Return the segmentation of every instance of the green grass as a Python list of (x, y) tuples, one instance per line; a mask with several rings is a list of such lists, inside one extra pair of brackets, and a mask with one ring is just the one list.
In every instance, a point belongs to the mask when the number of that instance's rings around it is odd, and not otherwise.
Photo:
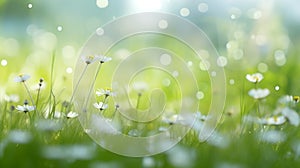
[[(77, 118), (68, 119), (64, 117), (57, 119), (53, 118), (53, 114), (57, 109), (64, 113), (68, 112), (62, 103), (69, 100), (60, 98), (54, 88), (56, 84), (55, 78), (52, 74), (55, 66), (53, 56), (53, 62), (49, 68), (50, 78), (45, 80), (48, 84), (47, 89), (40, 92), (39, 104), (36, 110), (25, 114), (11, 108), (11, 106), (21, 105), (23, 100), (28, 98), (26, 91), (17, 83), (11, 83), (19, 91), (13, 92), (19, 94), (21, 100), (17, 103), (1, 101), (1, 124), (0, 161), (1, 167), (93, 167), (102, 166), (121, 167), (136, 166), (141, 167), (149, 162), (149, 165), (155, 167), (181, 167), (185, 166), (192, 167), (253, 167), (257, 166), (262, 167), (294, 167), (300, 163), (299, 156), (300, 134), (297, 127), (293, 126), (288, 122), (282, 125), (275, 126), (261, 125), (256, 123), (243, 121), (243, 117), (247, 115), (257, 116), (256, 107), (256, 101), (247, 94), (248, 90), (256, 86), (246, 80), (245, 75), (250, 71), (244, 71), (237, 75), (232, 71), (225, 68), (227, 75), (235, 79), (235, 85), (227, 85), (227, 97), (226, 104), (223, 116), (216, 130), (219, 135), (215, 136), (207, 142), (199, 142), (196, 131), (190, 131), (182, 141), (171, 150), (154, 156), (143, 158), (133, 158), (121, 156), (108, 151), (95, 144), (84, 131)], [(294, 67), (294, 62), (289, 62), (285, 67), (286, 71), (279, 71), (275, 73), (271, 71), (264, 73), (265, 78), (257, 87), (267, 87), (272, 93), (264, 100), (260, 101), (260, 115), (265, 116), (269, 116), (278, 104), (277, 99), (286, 94), (284, 90), (297, 90), (297, 85), (279, 82), (293, 77), (285, 74), (290, 67)], [(285, 135), (283, 141), (273, 143), (260, 139), (260, 135), (271, 130), (275, 130), (281, 132)], [(47, 119), (43, 119), (43, 114), (48, 107), (52, 115)], [(281, 86), (278, 92), (274, 90), (274, 79)], [(175, 160), (186, 154), (189, 161)], [(37, 98), (37, 92), (31, 92), (34, 100)], [(292, 108), (299, 111), (299, 105), (295, 104)], [(270, 69), (276, 69), (276, 67), (270, 67)], [(86, 155), (80, 155), (82, 151)]]
[[(199, 142), (199, 128), (204, 121), (197, 121), (195, 125), (179, 143), (171, 149), (157, 155), (144, 157), (128, 157), (119, 155), (105, 149), (91, 139), (77, 117), (68, 119), (65, 115), (71, 110), (81, 114), (74, 106), (80, 99), (80, 93), (88, 93), (90, 88), (85, 88), (83, 84), (73, 92), (82, 71), (79, 66), (73, 68), (72, 74), (66, 73), (66, 67), (75, 64), (76, 60), (66, 59), (61, 52), (62, 47), (58, 45), (56, 51), (46, 51), (28, 42), (20, 45), (20, 57), (8, 57), (1, 51), (1, 59), (5, 58), (8, 62), (7, 66), (0, 65), (0, 96), (0, 168), (13, 167), (31, 168), (36, 167), (87, 167), (91, 168), (102, 167), (210, 167), (217, 168), (240, 167), (244, 168), (261, 167), (297, 167), (300, 163), (300, 135), (299, 126), (292, 123), (289, 118), (285, 117), (287, 121), (282, 124), (261, 124), (259, 119), (280, 116), (282, 109), (276, 114), (275, 109), (287, 107), (294, 110), (299, 116), (300, 104), (292, 101), (284, 105), (277, 101), (283, 96), (288, 95), (295, 96), (300, 95), (299, 43), (295, 42), (287, 47), (280, 39), (285, 33), (276, 16), (267, 25), (266, 45), (257, 45), (250, 36), (265, 24), (251, 20), (251, 25), (245, 18), (237, 21), (231, 21), (232, 25), (227, 27), (225, 20), (217, 20), (224, 26), (217, 26), (211, 30), (213, 19), (209, 18), (197, 22), (208, 22), (208, 33), (214, 34), (214, 44), (218, 43), (218, 52), (227, 58), (227, 64), (224, 68), (226, 79), (226, 99), (223, 114), (214, 132), (206, 142)], [(220, 88), (211, 88), (211, 75), (206, 71), (200, 70), (199, 65), (201, 61), (187, 45), (169, 36), (150, 33), (132, 35), (116, 43), (104, 54), (112, 57), (113, 61), (103, 64), (95, 82), (95, 89), (102, 88), (111, 88), (114, 77), (119, 76), (118, 81), (127, 80), (125, 71), (114, 71), (118, 68), (120, 59), (127, 54), (136, 52), (149, 46), (166, 49), (180, 56), (175, 65), (169, 65), (176, 70), (181, 70), (183, 66), (180, 61), (193, 63), (188, 69), (194, 74), (200, 91), (204, 96), (199, 99), (198, 111), (207, 116), (213, 101), (213, 92), (218, 92)], [(190, 98), (196, 99), (194, 88), (190, 87), (191, 80), (187, 79), (180, 82), (165, 71), (149, 68), (133, 75), (129, 82), (130, 87), (136, 81), (142, 81), (154, 88), (160, 87), (164, 94), (156, 91), (154, 95), (160, 102), (166, 101), (165, 110), (176, 114), (180, 113), (180, 103), (183, 96), (181, 90), (187, 91)], [(160, 127), (166, 127), (181, 128), (181, 122), (166, 123), (161, 116), (152, 121), (141, 123), (135, 122), (121, 116), (122, 105), (115, 113), (115, 97), (96, 97), (92, 89), (92, 101), (89, 108), (94, 109), (96, 114), (104, 116), (120, 123), (121, 127), (119, 131), (127, 135), (133, 130), (141, 131), (140, 136), (146, 137), (157, 133)], [(141, 92), (135, 90), (129, 93), (129, 100), (133, 107), (139, 109), (133, 112), (146, 117), (150, 116), (140, 111), (146, 111), (151, 104), (151, 91)], [(20, 73), (27, 73), (32, 77), (25, 82), (36, 107), (32, 112), (19, 112), (16, 107), (23, 104), (26, 99), (32, 105), (31, 99), (22, 82), (17, 83), (12, 80)], [(271, 93), (265, 98), (256, 100), (247, 94), (252, 88), (267, 88)], [(246, 78), (246, 74), (252, 74), (260, 71), (264, 77), (262, 81), (256, 84), (249, 82)], [(273, 55), (279, 50), (285, 53), (286, 63), (280, 66)], [(92, 103), (104, 101), (110, 106), (107, 110), (95, 110)], [(17, 102), (4, 100), (4, 95), (16, 94), (20, 97)], [(32, 86), (38, 84), (41, 77), (46, 88), (32, 90)], [(88, 78), (83, 78), (83, 82), (87, 79), (93, 79), (95, 72), (87, 72)], [(170, 76), (170, 87), (160, 81)], [(243, 52), (243, 57), (236, 59), (237, 49)], [(32, 52), (42, 53), (43, 57), (31, 56)], [(225, 37), (216, 37), (219, 29)], [(124, 68), (129, 68), (141, 62), (135, 62)], [(201, 50), (202, 58), (206, 56), (205, 50)], [(231, 47), (225, 48), (228, 41)], [(75, 101), (69, 102), (73, 95)], [(267, 66), (267, 70), (258, 65)], [(174, 131), (174, 136), (181, 131)], [(275, 86), (279, 86), (279, 90), (275, 90)], [(36, 60), (41, 63), (36, 66)], [(236, 33), (243, 34), (236, 37)], [(4, 36), (0, 41), (5, 41)], [(44, 117), (47, 112), (49, 117)], [(278, 118), (274, 117), (275, 123)], [(224, 35), (223, 30), (228, 33)]]

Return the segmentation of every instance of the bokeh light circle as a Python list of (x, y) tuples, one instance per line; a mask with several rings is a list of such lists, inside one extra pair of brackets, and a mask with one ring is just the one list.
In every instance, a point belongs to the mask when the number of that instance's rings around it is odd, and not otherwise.
[[(79, 119), (83, 128), (94, 141), (107, 150), (122, 155), (134, 157), (139, 157), (157, 154), (168, 150), (179, 142), (193, 126), (196, 119), (195, 115), (199, 107), (199, 100), (204, 98), (203, 92), (199, 92), (201, 85), (197, 82), (197, 78), (202, 78), (197, 73), (201, 68), (192, 69), (188, 62), (204, 63), (205, 70), (210, 75), (211, 91), (211, 103), (207, 118), (202, 129), (198, 133), (200, 141), (205, 141), (214, 131), (222, 114), (225, 102), (226, 82), (224, 71), (220, 63), (219, 57), (213, 45), (208, 38), (196, 25), (181, 17), (171, 14), (151, 12), (145, 12), (126, 16), (118, 18), (96, 30), (83, 47), (74, 70), (74, 87), (79, 87), (74, 94), (75, 110), (80, 113)], [(118, 109), (116, 109), (119, 120), (107, 117), (92, 106), (98, 100), (94, 93), (96, 89), (108, 84), (115, 94), (109, 105), (117, 104)], [(88, 65), (82, 60), (82, 56), (91, 56), (89, 55), (101, 54), (112, 58), (112, 61), (103, 64), (95, 62)], [(154, 127), (169, 113), (179, 117), (173, 122), (181, 124), (170, 124), (163, 132)], [(180, 52), (181, 47), (188, 51), (194, 54), (184, 54)], [(119, 55), (126, 49), (126, 55)], [(208, 55), (204, 59), (203, 50)], [(144, 104), (138, 104), (139, 100), (143, 100)], [(209, 62), (209, 68), (205, 67)], [(134, 127), (135, 129), (128, 129)]]

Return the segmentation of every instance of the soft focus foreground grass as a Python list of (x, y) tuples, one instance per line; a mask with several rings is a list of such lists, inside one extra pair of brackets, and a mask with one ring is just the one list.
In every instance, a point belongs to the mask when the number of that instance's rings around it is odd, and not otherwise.
[[(247, 91), (254, 85), (247, 82), (244, 76), (250, 71), (243, 71), (238, 74), (229, 69), (225, 68), (227, 75), (235, 79), (235, 85), (227, 85), (228, 92), (224, 114), (216, 130), (226, 137), (224, 140), (229, 139), (229, 143), (225, 146), (205, 142), (200, 144), (196, 135), (191, 132), (183, 139), (181, 143), (169, 151), (159, 155), (143, 158), (133, 158), (125, 157), (106, 151), (94, 143), (83, 130), (77, 119), (51, 119), (49, 124), (59, 125), (57, 129), (50, 126), (43, 129), (37, 129), (36, 124), (41, 121), (45, 120), (40, 116), (30, 123), (28, 114), (20, 113), (16, 111), (9, 111), (9, 105), (15, 104), (1, 101), (1, 126), (0, 161), (1, 167), (100, 167), (104, 166), (113, 167), (146, 166), (153, 167), (265, 167), (294, 167), (300, 164), (299, 155), (299, 142), (300, 134), (297, 127), (287, 124), (276, 126), (267, 126), (264, 130), (276, 130), (284, 132), (286, 138), (283, 142), (275, 143), (264, 142), (259, 139), (259, 134), (261, 130), (254, 124), (246, 124), (243, 132), (240, 130), (243, 123), (241, 120), (240, 105), (246, 106), (244, 113), (256, 114), (251, 110), (254, 100), (247, 95)], [(266, 79), (259, 86), (271, 89), (271, 95), (267, 97), (265, 104), (268, 110), (263, 113), (271, 113), (277, 103), (277, 99), (283, 95), (288, 94), (296, 94), (299, 88), (297, 86), (298, 80), (295, 79), (293, 71), (297, 72), (299, 69), (295, 64), (298, 58), (296, 55), (292, 55), (289, 62), (279, 71), (276, 67), (269, 67), (271, 70), (264, 74)], [(22, 104), (23, 99), (28, 98), (22, 86), (17, 83), (10, 82), (13, 88), (17, 88), (12, 92), (17, 93), (21, 96), (21, 102), (16, 104)], [(41, 91), (41, 104), (46, 104), (40, 111), (41, 113), (47, 105), (49, 90), (46, 89)], [(21, 139), (16, 138), (12, 133), (16, 131), (25, 132), (26, 136)], [(58, 103), (57, 108), (59, 109), (64, 98), (57, 98)], [(274, 91), (274, 86), (278, 84), (281, 86), (279, 91)], [(240, 103), (242, 97), (244, 100), (243, 104)], [(52, 68), (46, 67), (46, 72)], [(298, 103), (295, 108), (299, 111)]]

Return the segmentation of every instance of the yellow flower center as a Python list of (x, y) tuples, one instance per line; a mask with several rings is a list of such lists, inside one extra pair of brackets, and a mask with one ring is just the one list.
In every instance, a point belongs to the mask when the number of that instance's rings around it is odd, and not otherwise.
[(94, 58), (94, 56), (90, 55), (92, 56), (88, 56), (88, 58), (89, 60), (93, 60)]
[(298, 103), (300, 99), (300, 96), (293, 96), (293, 100)]
[(277, 122), (278, 121), (278, 117), (276, 116), (274, 116), (274, 121)]
[(257, 83), (259, 80), (258, 76), (254, 76), (254, 79)]

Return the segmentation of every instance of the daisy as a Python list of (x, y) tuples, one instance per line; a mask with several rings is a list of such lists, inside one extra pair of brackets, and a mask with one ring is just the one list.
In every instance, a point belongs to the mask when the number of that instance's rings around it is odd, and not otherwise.
[(270, 117), (262, 119), (261, 122), (262, 124), (271, 125), (281, 125), (285, 123), (286, 121), (286, 120), (285, 116), (272, 116), (274, 117)]
[(39, 83), (34, 85), (30, 87), (32, 91), (33, 90), (36, 91), (45, 89), (46, 88), (46, 84), (44, 81), (43, 83)]
[(112, 91), (110, 88), (105, 88), (107, 89), (98, 89), (98, 91), (96, 91), (96, 95), (100, 97), (100, 96), (105, 95), (105, 97), (114, 96), (115, 96), (115, 93), (113, 92)]
[(21, 74), (16, 77), (14, 79), (15, 82), (24, 82), (30, 78), (30, 75), (25, 74)]
[(93, 104), (95, 108), (99, 109), (100, 111), (104, 110), (108, 108), (108, 104), (102, 103), (104, 102), (98, 102), (100, 103), (95, 103)]
[(133, 84), (133, 88), (135, 91), (142, 92), (148, 89), (149, 87), (147, 83), (145, 82), (136, 82), (134, 83)]
[(170, 125), (177, 124), (178, 124), (184, 119), (179, 115), (176, 114), (172, 115), (168, 117), (163, 116), (162, 118), (162, 122), (163, 122)]
[(19, 96), (14, 94), (10, 95), (4, 95), (4, 100), (8, 102), (19, 102)]
[(281, 96), (283, 97), (279, 98), (278, 102), (283, 105), (289, 105), (289, 103), (293, 102), (293, 96), (289, 95), (284, 95), (286, 96)]
[(28, 105), (27, 99), (26, 101), (25, 101), (23, 106), (19, 105), (15, 108), (18, 110), (18, 111), (26, 113), (31, 111), (35, 110), (35, 107), (33, 106)]
[(70, 118), (74, 118), (78, 117), (79, 114), (75, 112), (70, 111), (67, 115), (66, 117), (69, 119)]
[(111, 61), (113, 59), (111, 57), (107, 57), (102, 55), (98, 55), (99, 59), (101, 64), (107, 62)]
[(261, 99), (267, 97), (270, 93), (271, 92), (267, 89), (262, 89), (258, 88), (260, 89), (252, 89), (248, 92), (249, 96), (253, 97), (255, 99)]
[(198, 111), (199, 112), (197, 112), (194, 114), (196, 119), (200, 119), (198, 120), (203, 121), (207, 120), (207, 116), (202, 114), (202, 113)]
[(87, 56), (83, 56), (81, 57), (82, 59), (87, 65), (92, 63), (100, 59), (98, 55), (91, 55)]
[(257, 73), (253, 74), (247, 74), (246, 77), (247, 80), (253, 83), (257, 83), (261, 81), (263, 79), (263, 75), (260, 73)]

